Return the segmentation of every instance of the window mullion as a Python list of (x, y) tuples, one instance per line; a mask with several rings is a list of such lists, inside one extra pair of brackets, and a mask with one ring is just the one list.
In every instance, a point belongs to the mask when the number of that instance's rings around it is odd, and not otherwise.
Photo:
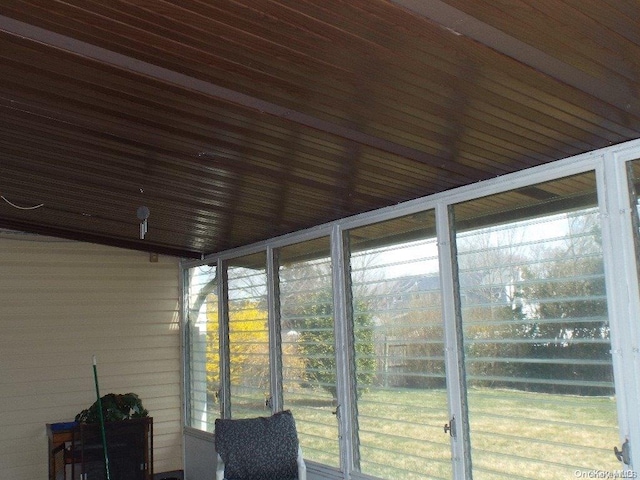
[(218, 316), (219, 331), (220, 367), (220, 388), (219, 393), (221, 418), (231, 418), (231, 404), (230, 365), (229, 326), (229, 304), (227, 265), (219, 258), (217, 267), (220, 274), (218, 285), (218, 297), (219, 301)]
[(353, 363), (354, 363), (353, 344), (352, 313), (350, 306), (348, 265), (345, 256), (345, 243), (343, 231), (337, 224), (332, 230), (331, 237), (331, 259), (332, 263), (335, 341), (336, 348), (337, 388), (337, 398), (338, 404), (336, 412), (340, 434), (341, 465), (346, 479), (350, 472), (357, 468), (357, 431), (354, 412), (355, 405), (354, 396), (354, 385), (355, 381)]
[(277, 251), (271, 247), (267, 247), (267, 289), (268, 311), (269, 346), (270, 358), (270, 405), (272, 412), (277, 412), (283, 409), (282, 355), (281, 332), (280, 287), (279, 286), (279, 267)]
[[(192, 344), (193, 329), (190, 324), (191, 318), (189, 314), (191, 289), (190, 284), (190, 269), (181, 267), (180, 273), (181, 291), (181, 340), (183, 393), (183, 398), (188, 400), (183, 403), (183, 425), (188, 426), (193, 426), (193, 411), (192, 407), (193, 403), (192, 367), (194, 354)], [(203, 363), (206, 363), (206, 355)]]
[(472, 479), (469, 433), (468, 410), (466, 406), (466, 389), (464, 369), (462, 330), (460, 311), (459, 286), (457, 279), (457, 267), (454, 234), (448, 205), (442, 204), (436, 208), (438, 244), (438, 253), (440, 264), (445, 345), (445, 353), (447, 384), (450, 418), (446, 423), (454, 419), (455, 436), (452, 436), (452, 442), (453, 474), (455, 479)]

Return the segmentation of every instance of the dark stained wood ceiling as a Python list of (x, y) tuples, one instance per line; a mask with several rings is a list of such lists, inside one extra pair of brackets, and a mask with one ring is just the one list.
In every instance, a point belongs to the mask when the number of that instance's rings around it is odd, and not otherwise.
[[(260, 240), (640, 137), (640, 2), (633, 0), (244, 0), (3, 0), (0, 4), (0, 196), (0, 227), (189, 257), (195, 257)], [(148, 232), (141, 240), (137, 207), (149, 207)]]

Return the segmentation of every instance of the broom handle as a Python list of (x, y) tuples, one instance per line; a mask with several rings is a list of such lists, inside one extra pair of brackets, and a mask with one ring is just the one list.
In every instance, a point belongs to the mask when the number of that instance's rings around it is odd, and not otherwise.
[(97, 399), (97, 404), (99, 415), (100, 424), (102, 440), (104, 457), (105, 461), (106, 477), (107, 480), (111, 480), (107, 446), (106, 437), (104, 417), (102, 407), (101, 397), (100, 395), (98, 381), (96, 356), (94, 354), (93, 359), (93, 367), (94, 377)]

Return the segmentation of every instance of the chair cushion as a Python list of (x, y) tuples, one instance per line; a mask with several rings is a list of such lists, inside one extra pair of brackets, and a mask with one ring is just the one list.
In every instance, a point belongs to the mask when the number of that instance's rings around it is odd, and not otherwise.
[(297, 465), (298, 441), (294, 419), (292, 413), (287, 410), (268, 417), (261, 417), (246, 419), (215, 419), (215, 442), (216, 450), (225, 464), (225, 480), (292, 480), (297, 478)]

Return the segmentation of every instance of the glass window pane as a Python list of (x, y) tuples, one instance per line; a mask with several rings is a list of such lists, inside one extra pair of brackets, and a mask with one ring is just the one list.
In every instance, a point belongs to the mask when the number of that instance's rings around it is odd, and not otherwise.
[[(640, 259), (640, 160), (634, 160), (627, 163), (632, 212), (632, 222), (635, 232), (634, 241), (636, 254), (636, 258)], [(636, 268), (638, 271), (640, 278), (640, 262), (637, 262)]]
[(189, 401), (187, 422), (189, 426), (213, 433), (215, 418), (219, 416), (218, 394), (220, 387), (219, 365), (218, 302), (217, 292), (218, 280), (215, 266), (205, 265), (189, 269), (187, 273), (187, 331), (189, 345), (188, 374)]
[(333, 413), (336, 408), (336, 365), (331, 268), (329, 238), (314, 240), (279, 249), (279, 264), (284, 408), (291, 409), (294, 414), (301, 444), (304, 450), (305, 458), (338, 468), (340, 464), (337, 418)]
[(587, 173), (459, 204), (454, 207), (468, 403), (474, 480), (523, 478), (532, 479), (565, 479), (573, 477), (575, 472), (612, 471), (622, 468), (611, 449), (619, 443), (599, 217), (594, 173)]
[(228, 292), (230, 390), (231, 418), (247, 418), (271, 413), (267, 406), (267, 401), (270, 395), (268, 314), (266, 278), (266, 253), (260, 253), (234, 259), (227, 264)]
[(450, 438), (442, 428), (448, 419), (441, 296), (434, 212), (429, 211), (349, 231), (350, 259), (352, 285), (359, 450), (361, 472), (377, 477), (399, 479), (444, 479), (452, 476)]

